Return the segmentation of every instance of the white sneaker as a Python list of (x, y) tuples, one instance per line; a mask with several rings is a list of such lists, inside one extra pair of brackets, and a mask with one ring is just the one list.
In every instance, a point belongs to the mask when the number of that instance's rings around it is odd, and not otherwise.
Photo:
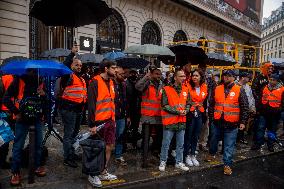
[(186, 166), (185, 165), (184, 163), (177, 163), (179, 164), (175, 164), (175, 167), (184, 171), (188, 171), (190, 169)]
[(102, 183), (98, 176), (90, 176), (89, 174), (88, 181), (95, 187), (102, 187)]
[(99, 175), (99, 179), (103, 181), (105, 180), (108, 181), (112, 181), (117, 179), (117, 176), (114, 175), (107, 172), (105, 174), (101, 175)]
[(176, 157), (176, 151), (174, 150), (172, 150), (171, 155), (174, 157)]
[(159, 166), (159, 170), (163, 172), (164, 170), (165, 172), (166, 162), (165, 161), (161, 161)]
[(193, 166), (193, 163), (190, 155), (187, 155), (186, 160), (186, 164), (189, 166)]
[(196, 160), (196, 155), (192, 155), (191, 158), (191, 160), (194, 166), (199, 166), (200, 165), (197, 159)]

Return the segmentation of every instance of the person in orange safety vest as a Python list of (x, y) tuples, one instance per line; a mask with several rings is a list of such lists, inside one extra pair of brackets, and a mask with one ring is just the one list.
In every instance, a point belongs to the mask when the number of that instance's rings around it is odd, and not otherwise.
[[(8, 108), (3, 104), (2, 99), (5, 93), (12, 82), (14, 78), (12, 75), (2, 75), (4, 76), (0, 76), (0, 93), (1, 95), (0, 100), (1, 112), (5, 114), (6, 117), (2, 118), (8, 123), (10, 127), (14, 130), (14, 123), (12, 114), (10, 113)], [(7, 157), (9, 150), (9, 143), (4, 143), (0, 148), (0, 169), (10, 169), (10, 163), (7, 162)]]
[(60, 88), (59, 111), (61, 115), (64, 128), (63, 146), (64, 156), (64, 165), (75, 168), (79, 165), (75, 162), (76, 157), (73, 146), (72, 146), (75, 141), (75, 137), (78, 135), (80, 127), (82, 117), (82, 113), (87, 99), (87, 91), (86, 84), (84, 80), (81, 76), (81, 72), (82, 64), (80, 60), (75, 57), (72, 61), (71, 68), (73, 72), (72, 74), (61, 77)]
[[(265, 140), (264, 137), (266, 128), (270, 133), (271, 133), (275, 134), (277, 129), (278, 124), (281, 118), (281, 112), (283, 111), (284, 89), (282, 82), (280, 82), (279, 76), (276, 74), (272, 74), (269, 78), (269, 83), (266, 85), (262, 91), (261, 99), (260, 118), (258, 127), (258, 131), (256, 141), (259, 146), (263, 145)], [(269, 136), (267, 142), (268, 150), (272, 152), (274, 151), (273, 139)]]
[[(88, 121), (91, 132), (94, 136), (97, 132), (101, 138), (102, 137), (106, 145), (105, 154), (106, 155), (105, 168), (99, 175), (89, 175), (89, 180), (92, 184), (97, 186), (101, 186), (101, 180), (113, 180), (117, 179), (116, 175), (111, 174), (107, 170), (108, 165), (109, 167), (111, 155), (115, 145), (115, 132), (116, 128), (115, 119), (115, 102), (114, 104), (115, 96), (115, 92), (114, 83), (112, 79), (114, 78), (117, 67), (115, 62), (108, 60), (103, 60), (100, 64), (99, 68), (101, 73), (93, 78), (88, 88)], [(97, 127), (103, 125), (101, 129), (97, 131)], [(104, 162), (99, 162), (100, 164)]]
[(242, 130), (244, 129), (249, 117), (249, 111), (248, 100), (244, 89), (240, 86), (234, 83), (235, 79), (235, 72), (232, 70), (227, 70), (223, 72), (223, 83), (217, 86), (214, 91), (212, 95), (212, 99), (210, 101), (208, 110), (211, 130), (210, 137), (210, 146), (209, 151), (210, 155), (205, 159), (208, 161), (213, 161), (217, 152), (218, 148), (218, 142), (221, 137), (223, 140), (223, 146), (224, 150), (223, 154), (224, 168), (224, 175), (231, 175), (232, 171), (231, 167), (233, 162), (232, 160), (236, 142), (237, 137), (238, 129)]
[[(163, 131), (161, 115), (161, 95), (160, 90), (162, 89), (163, 85), (161, 80), (162, 76), (161, 72), (158, 68), (154, 66), (150, 66), (149, 71), (145, 76), (138, 81), (135, 86), (138, 91), (142, 93), (141, 108), (141, 117), (140, 121), (142, 124), (142, 132), (146, 138), (146, 142), (148, 142), (150, 138), (150, 134), (152, 136), (153, 140), (152, 148), (152, 152), (156, 155), (158, 155), (160, 150), (162, 139), (162, 133)], [(149, 134), (145, 135), (145, 129), (149, 129)], [(145, 150), (147, 149), (142, 148)], [(143, 142), (144, 145), (144, 139)]]
[(205, 77), (204, 73), (201, 69), (197, 69), (192, 72), (191, 77), (189, 84), (189, 91), (191, 98), (191, 105), (189, 117), (189, 123), (186, 129), (185, 138), (185, 152), (184, 152), (186, 159), (185, 161), (187, 165), (192, 166), (199, 166), (199, 162), (196, 158), (196, 154), (195, 154), (198, 141), (201, 130), (202, 129), (203, 121), (205, 114), (205, 109), (204, 105), (207, 105), (207, 96), (208, 92), (207, 90), (207, 86), (205, 83)]
[(161, 101), (162, 108), (161, 115), (164, 129), (163, 130), (163, 137), (161, 150), (159, 170), (161, 171), (165, 171), (166, 164), (168, 157), (168, 152), (171, 141), (174, 135), (176, 135), (176, 148), (175, 167), (184, 171), (188, 171), (189, 169), (183, 162), (184, 136), (185, 132), (186, 120), (186, 114), (189, 112), (190, 96), (188, 92), (188, 88), (183, 85), (183, 83), (186, 78), (186, 76), (183, 70), (177, 69), (174, 74), (174, 78), (175, 82), (172, 86), (165, 86), (162, 91), (162, 103)]
[(12, 153), (12, 163), (11, 167), (12, 175), (10, 182), (11, 185), (19, 185), (21, 182), (20, 170), (22, 163), (22, 152), (24, 145), (31, 123), (30, 121), (22, 111), (20, 107), (21, 102), (26, 99), (30, 97), (39, 99), (40, 103), (39, 105), (42, 113), (38, 114), (32, 124), (36, 127), (34, 132), (35, 136), (35, 174), (39, 176), (45, 176), (46, 172), (45, 167), (41, 166), (42, 144), (42, 139), (43, 129), (42, 121), (44, 113), (44, 107), (46, 107), (46, 102), (47, 100), (41, 78), (38, 78), (38, 74), (36, 69), (28, 69), (26, 74), (16, 78), (14, 78), (12, 82), (8, 88), (3, 98), (4, 105), (8, 108), (11, 113), (15, 115), (15, 136)]

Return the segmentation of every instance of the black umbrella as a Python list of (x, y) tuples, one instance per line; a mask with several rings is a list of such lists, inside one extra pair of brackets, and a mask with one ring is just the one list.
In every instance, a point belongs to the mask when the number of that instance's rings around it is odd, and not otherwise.
[(81, 60), (82, 63), (100, 63), (104, 58), (104, 56), (99, 54), (87, 53), (83, 54), (82, 54), (77, 57)]
[(32, 16), (42, 21), (45, 25), (50, 26), (59, 26), (76, 27), (91, 24), (98, 24), (102, 21), (107, 17), (112, 14), (112, 9), (108, 7), (105, 1), (99, 0), (35, 0), (35, 1), (30, 12), (30, 16)]
[(208, 58), (206, 62), (207, 65), (216, 66), (231, 66), (235, 64), (236, 64), (236, 60), (234, 58), (227, 54), (222, 53), (210, 52), (212, 53), (207, 53)]
[(207, 56), (203, 49), (198, 46), (199, 45), (193, 44), (173, 44), (175, 45), (170, 45), (169, 48), (174, 52), (176, 56), (176, 60), (175, 65), (180, 66), (182, 66), (190, 62), (191, 64), (196, 65), (201, 64), (205, 64), (207, 57)]
[(4, 59), (1, 65), (2, 66), (6, 65), (8, 62), (13, 61), (21, 61), (29, 59), (27, 57), (19, 56), (13, 56), (5, 59)]
[(117, 61), (117, 66), (119, 66), (125, 68), (131, 68), (142, 69), (146, 67), (150, 62), (142, 58), (136, 57), (123, 57), (121, 58), (115, 59), (116, 63)]
[(43, 58), (53, 58), (64, 57), (68, 56), (71, 52), (71, 50), (60, 48), (56, 48), (54, 49), (49, 50), (42, 52), (44, 53), (41, 53), (40, 57)]

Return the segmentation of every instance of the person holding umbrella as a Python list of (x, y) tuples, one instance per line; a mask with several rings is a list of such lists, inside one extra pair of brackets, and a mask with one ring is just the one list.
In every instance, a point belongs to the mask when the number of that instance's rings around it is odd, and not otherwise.
[(64, 151), (64, 165), (66, 165), (74, 168), (78, 167), (77, 163), (74, 161), (79, 158), (77, 158), (74, 152), (73, 143), (75, 142), (75, 138), (79, 132), (82, 117), (82, 113), (87, 99), (87, 90), (85, 80), (80, 76), (81, 72), (82, 64), (79, 59), (74, 58), (72, 63), (71, 68), (74, 73), (68, 75), (61, 78), (60, 88), (61, 88), (60, 96), (60, 100), (59, 107), (64, 127), (63, 149)]
[[(21, 110), (20, 105), (26, 98), (30, 97), (34, 97), (38, 98), (39, 95), (41, 109), (43, 110), (44, 105), (46, 102), (46, 95), (42, 80), (38, 78), (37, 69), (28, 69), (25, 75), (15, 78), (7, 90), (3, 98), (3, 103), (9, 110), (13, 114), (16, 121), (15, 128), (15, 138), (13, 147), (12, 162), (12, 176), (10, 181), (11, 185), (19, 185), (21, 181), (20, 171), (22, 155), (22, 149), (23, 149), (28, 132), (30, 124), (27, 119), (23, 114)], [(44, 167), (40, 165), (41, 156), (42, 140), (42, 119), (44, 114), (42, 111), (42, 114), (38, 115), (35, 121), (35, 174), (40, 177), (46, 175), (46, 171)], [(15, 100), (11, 100), (13, 97)]]

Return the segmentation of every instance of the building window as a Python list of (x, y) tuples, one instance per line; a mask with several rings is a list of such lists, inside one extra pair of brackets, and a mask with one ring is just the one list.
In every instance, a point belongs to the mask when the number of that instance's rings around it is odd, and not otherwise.
[(160, 30), (158, 26), (155, 22), (151, 21), (147, 21), (142, 28), (141, 39), (141, 44), (148, 44), (161, 45), (161, 34)]
[(264, 62), (266, 59), (266, 55), (264, 55), (264, 60), (263, 58)]
[(282, 46), (282, 37), (281, 35), (279, 42), (279, 46)]
[(273, 58), (273, 53), (271, 53), (271, 58)]
[(176, 33), (174, 35), (173, 42), (186, 41), (188, 40), (185, 32), (181, 30), (180, 30), (176, 31)]
[(273, 46), (274, 40), (272, 40), (271, 49), (273, 49)]
[(279, 50), (279, 57), (280, 59), (282, 55), (282, 51), (280, 50)]
[(97, 26), (96, 48), (96, 53), (103, 53), (115, 50), (122, 51), (125, 47), (125, 25), (123, 19), (119, 13), (117, 11), (113, 10), (113, 14), (108, 17), (99, 24)]
[(267, 54), (267, 60), (265, 61), (269, 61), (269, 54)]
[(275, 54), (274, 58), (277, 58), (277, 52), (275, 52)]
[(269, 50), (270, 42), (268, 42), (267, 45), (267, 50)]
[(278, 38), (276, 38), (275, 44), (275, 48), (277, 48)]

